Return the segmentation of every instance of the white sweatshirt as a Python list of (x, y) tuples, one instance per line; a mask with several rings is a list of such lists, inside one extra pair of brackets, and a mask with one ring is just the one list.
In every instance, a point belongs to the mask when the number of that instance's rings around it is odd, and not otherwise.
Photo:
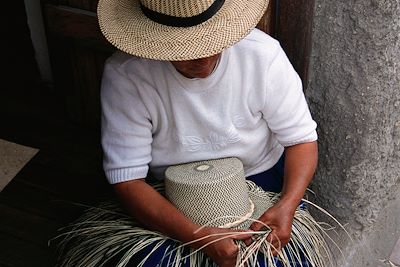
[(262, 172), (272, 167), (282, 155), (285, 146), (314, 141), (317, 139), (316, 125), (311, 116), (302, 89), (301, 81), (278, 42), (261, 31), (255, 29), (247, 37), (223, 52), (220, 61), (212, 74), (206, 78), (190, 79), (183, 76), (168, 61), (157, 61), (138, 58), (119, 52), (107, 60), (104, 71), (101, 91), (102, 111), (102, 142), (104, 154), (104, 168), (108, 181), (112, 184), (145, 177), (149, 174), (157, 179), (163, 179), (166, 166), (202, 160), (229, 157), (238, 157), (243, 163), (246, 176)]

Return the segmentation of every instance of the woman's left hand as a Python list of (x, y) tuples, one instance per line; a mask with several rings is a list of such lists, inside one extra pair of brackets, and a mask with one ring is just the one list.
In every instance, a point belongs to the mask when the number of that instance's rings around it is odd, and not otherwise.
[[(300, 203), (308, 186), (312, 179), (317, 165), (318, 153), (317, 141), (299, 144), (288, 147), (285, 148), (285, 166), (283, 182), (284, 181), (280, 199), (276, 204), (265, 212), (259, 219), (261, 221), (270, 227), (272, 231), (268, 236), (268, 240), (276, 249), (274, 255), (286, 245), (288, 244), (290, 240), (293, 220), (296, 209)], [(251, 225), (250, 229), (256, 231), (262, 230), (264, 225), (256, 222)], [(247, 239), (246, 244), (249, 243)]]
[[(290, 242), (292, 226), (295, 210), (298, 204), (294, 205), (292, 203), (288, 203), (284, 201), (278, 201), (275, 205), (266, 211), (258, 220), (262, 222), (267, 225), (272, 230), (267, 237), (267, 241), (272, 244), (273, 248), (275, 248), (273, 252), (274, 256), (286, 245)], [(262, 224), (255, 221), (249, 228), (254, 231), (259, 231), (266, 227)]]

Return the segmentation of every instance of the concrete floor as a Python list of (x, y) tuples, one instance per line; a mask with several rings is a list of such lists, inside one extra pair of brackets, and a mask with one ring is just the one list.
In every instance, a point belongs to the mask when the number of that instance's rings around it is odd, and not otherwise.
[(39, 150), (31, 147), (24, 146), (4, 140), (0, 139), (0, 193), (6, 185), (10, 182), (25, 165)]

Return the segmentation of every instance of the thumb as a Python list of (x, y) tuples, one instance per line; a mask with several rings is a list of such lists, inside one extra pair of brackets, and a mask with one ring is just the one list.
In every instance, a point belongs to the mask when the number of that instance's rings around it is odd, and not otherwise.
[(251, 238), (253, 236), (253, 232), (251, 231), (239, 231), (242, 233), (238, 233), (232, 236), (231, 238), (235, 240), (245, 240)]
[(277, 256), (278, 252), (281, 250), (282, 246), (282, 245), (277, 235), (275, 230), (272, 230), (269, 234), (267, 238), (267, 242), (269, 242), (271, 244), (272, 248), (272, 253), (274, 257)]
[(264, 224), (256, 221), (257, 222), (253, 222), (250, 227), (250, 230), (255, 231), (259, 231), (263, 229), (263, 227), (265, 231), (265, 228), (269, 229), (268, 225), (267, 227), (265, 222)]

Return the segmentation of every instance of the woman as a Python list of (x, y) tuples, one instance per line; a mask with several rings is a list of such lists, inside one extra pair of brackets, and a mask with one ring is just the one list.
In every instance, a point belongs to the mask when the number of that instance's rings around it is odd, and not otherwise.
[[(162, 1), (148, 0), (134, 1), (101, 0), (98, 7), (99, 23), (105, 37), (120, 50), (107, 61), (104, 71), (101, 94), (102, 108), (102, 142), (104, 153), (104, 168), (106, 175), (128, 212), (140, 223), (149, 229), (160, 232), (184, 243), (210, 234), (228, 231), (224, 229), (208, 227), (199, 232), (194, 231), (200, 227), (187, 218), (146, 182), (146, 178), (163, 179), (165, 169), (169, 166), (194, 161), (227, 157), (238, 157), (243, 163), (246, 176), (268, 191), (282, 191), (281, 199), (258, 219), (273, 229), (269, 237), (270, 242), (279, 250), (289, 242), (294, 212), (313, 176), (317, 162), (316, 124), (311, 117), (302, 89), (301, 82), (278, 42), (266, 34), (254, 28), (266, 9), (268, 2), (263, 0), (189, 1)], [(221, 267), (234, 266), (238, 249), (233, 239), (244, 239), (247, 243), (251, 242), (251, 234), (222, 240), (211, 244), (202, 250)], [(249, 230), (260, 230), (262, 225), (254, 222)], [(214, 239), (209, 238), (192, 246), (196, 248)]]

